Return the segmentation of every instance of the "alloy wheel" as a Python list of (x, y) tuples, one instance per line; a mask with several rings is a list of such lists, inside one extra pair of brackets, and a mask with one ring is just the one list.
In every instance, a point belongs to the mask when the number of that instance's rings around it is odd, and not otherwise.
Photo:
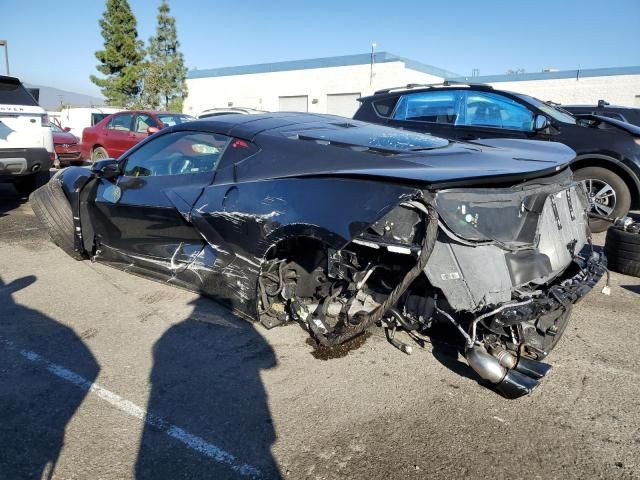
[(601, 180), (588, 178), (582, 181), (586, 193), (589, 201), (591, 212), (607, 217), (613, 214), (616, 206), (616, 192), (609, 184)]

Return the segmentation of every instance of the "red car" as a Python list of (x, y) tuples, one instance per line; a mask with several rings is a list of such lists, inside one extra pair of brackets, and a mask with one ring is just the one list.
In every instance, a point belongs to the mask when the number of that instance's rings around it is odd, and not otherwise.
[(53, 137), (54, 148), (59, 165), (64, 166), (71, 164), (75, 164), (82, 163), (81, 149), (77, 137), (69, 132), (69, 129), (62, 129), (57, 125), (51, 122), (51, 126)]
[(82, 158), (89, 159), (93, 161), (108, 158), (116, 158), (145, 138), (163, 128), (194, 120), (195, 118), (185, 114), (153, 111), (123, 111), (108, 116), (95, 125), (84, 129), (82, 137)]

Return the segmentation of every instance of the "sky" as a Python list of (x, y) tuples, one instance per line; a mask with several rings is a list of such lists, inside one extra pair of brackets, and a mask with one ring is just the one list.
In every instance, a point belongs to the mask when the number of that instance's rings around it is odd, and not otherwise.
[[(376, 50), (389, 52), (464, 75), (478, 67), (481, 75), (499, 74), (514, 68), (536, 73), (546, 67), (566, 69), (640, 65), (640, 0), (494, 0), (416, 1), (276, 0), (266, 1), (170, 0), (187, 67), (201, 69), (369, 52), (373, 41), (377, 44)], [(94, 52), (103, 46), (98, 23), (105, 6), (104, 0), (0, 0), (0, 39), (8, 41), (11, 74), (29, 83), (49, 86), (97, 96), (100, 90), (90, 82), (89, 75), (97, 73)], [(138, 21), (139, 37), (146, 41), (154, 33), (159, 0), (128, 0)], [(4, 74), (4, 53), (0, 47), (0, 73)]]

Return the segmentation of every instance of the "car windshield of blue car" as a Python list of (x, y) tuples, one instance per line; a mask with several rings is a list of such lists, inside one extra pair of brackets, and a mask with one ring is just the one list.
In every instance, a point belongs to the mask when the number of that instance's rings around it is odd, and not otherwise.
[(406, 152), (428, 150), (445, 147), (449, 144), (448, 140), (424, 134), (371, 125), (361, 126), (346, 124), (338, 128), (321, 128), (299, 131), (297, 135), (299, 139), (316, 141), (316, 143), (324, 143), (337, 146), (348, 146), (352, 148), (374, 149), (396, 152)]
[(572, 124), (576, 124), (576, 119), (572, 115), (561, 110), (551, 105), (541, 101), (535, 98), (526, 95), (518, 94), (519, 97), (541, 110), (543, 112), (557, 121), (564, 123)]

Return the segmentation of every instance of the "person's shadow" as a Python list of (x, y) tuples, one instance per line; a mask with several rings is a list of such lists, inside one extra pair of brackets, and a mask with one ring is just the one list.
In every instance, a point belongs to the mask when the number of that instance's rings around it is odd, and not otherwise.
[[(193, 302), (194, 309), (189, 318), (169, 328), (155, 344), (153, 350), (154, 362), (150, 378), (152, 386), (147, 408), (150, 415), (161, 418), (167, 422), (160, 425), (148, 419), (145, 425), (136, 466), (136, 477), (140, 479), (218, 479), (256, 477), (272, 479), (281, 477), (270, 449), (276, 438), (267, 401), (267, 396), (260, 377), (261, 371), (275, 366), (277, 361), (273, 350), (257, 332), (251, 323), (237, 318), (211, 300), (199, 298)], [(174, 430), (174, 426), (208, 443), (204, 446), (192, 441), (191, 447), (168, 433)], [(212, 450), (225, 452), (222, 456), (210, 455)]]
[(87, 347), (72, 329), (37, 311), (16, 303), (12, 295), (35, 282), (36, 276), (26, 276), (6, 284), (0, 277), (0, 479), (32, 479), (51, 478), (54, 474), (57, 461), (64, 442), (65, 428), (88, 392), (48, 371), (54, 364), (63, 366), (93, 383), (101, 368)]

